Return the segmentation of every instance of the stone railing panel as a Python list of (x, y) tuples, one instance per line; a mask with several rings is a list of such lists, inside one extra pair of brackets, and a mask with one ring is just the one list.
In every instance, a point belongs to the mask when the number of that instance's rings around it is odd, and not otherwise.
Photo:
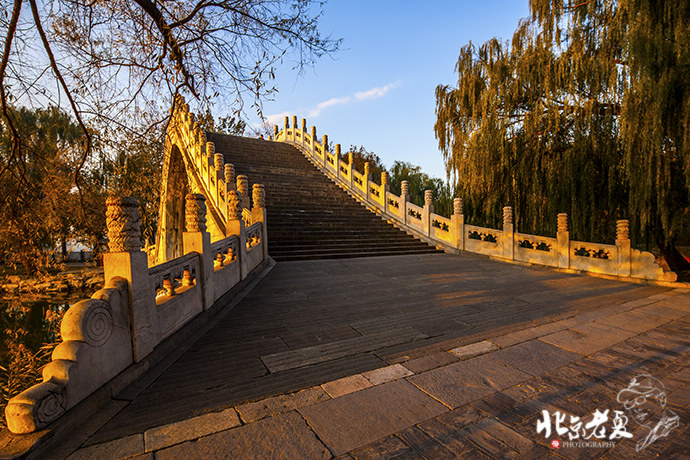
[(501, 257), (503, 254), (502, 235), (502, 231), (470, 225), (465, 225), (465, 249), (469, 251), (494, 256)]
[(360, 173), (354, 169), (352, 169), (352, 184), (355, 190), (361, 195), (366, 196), (366, 187), (364, 183), (364, 175)]
[(575, 241), (570, 241), (570, 268), (577, 270), (587, 271), (597, 273), (616, 275), (618, 274), (617, 247), (612, 245)]
[(384, 209), (385, 203), (385, 192), (384, 194), (385, 189), (379, 185), (372, 181), (369, 181), (369, 194), (371, 201), (381, 209)]
[(553, 266), (557, 266), (558, 262), (558, 240), (555, 238), (551, 238), (527, 234), (515, 233), (514, 248), (515, 259), (524, 262)]
[(398, 220), (404, 223), (404, 211), (402, 208), (402, 201), (400, 197), (390, 192), (387, 192), (387, 206), (388, 212)]
[(423, 219), (424, 213), (424, 209), (421, 207), (407, 201), (405, 213), (406, 223), (415, 229), (422, 232), (425, 230), (424, 225)]
[(263, 232), (264, 228), (261, 223), (257, 223), (250, 226), (246, 230), (246, 244), (248, 264), (247, 266), (248, 270), (252, 270), (261, 263), (263, 259), (262, 244), (264, 235)]
[(451, 245), (453, 244), (452, 223), (451, 221), (452, 220), (431, 212), (430, 217), (431, 226), (430, 231), (430, 236), (435, 239), (439, 240)]
[(158, 319), (158, 341), (162, 340), (178, 330), (192, 318), (203, 311), (203, 300), (201, 287), (198, 281), (201, 272), (199, 256), (197, 253), (190, 253), (178, 258), (153, 267), (149, 269), (150, 285), (156, 294), (156, 308)]
[(214, 290), (214, 301), (218, 300), (227, 290), (227, 286), (233, 286), (241, 281), (241, 268), (238, 259), (240, 253), (239, 248), (239, 237), (234, 235), (212, 243), (211, 248), (214, 260), (214, 271), (212, 279)]

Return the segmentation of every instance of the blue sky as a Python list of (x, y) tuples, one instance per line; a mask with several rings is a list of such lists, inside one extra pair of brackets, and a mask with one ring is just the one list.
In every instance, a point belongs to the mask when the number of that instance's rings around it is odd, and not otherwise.
[(460, 48), (470, 42), (481, 44), (493, 37), (509, 40), (520, 19), (528, 16), (528, 0), (458, 0), (454, 1), (330, 0), (325, 6), (321, 26), (322, 33), (343, 39), (341, 50), (331, 57), (324, 57), (301, 75), (292, 70), (289, 62), (278, 70), (276, 84), (279, 91), (272, 100), (264, 104), (264, 115), (281, 127), (285, 113), (307, 119), (307, 126), (316, 126), (318, 136), (328, 134), (330, 140), (346, 149), (351, 145), (361, 145), (379, 155), (389, 168), (396, 159), (420, 165), (425, 173), (446, 179), (445, 168), (433, 130), (435, 119), (435, 89), (438, 84), (457, 85), (457, 77), (454, 70)]

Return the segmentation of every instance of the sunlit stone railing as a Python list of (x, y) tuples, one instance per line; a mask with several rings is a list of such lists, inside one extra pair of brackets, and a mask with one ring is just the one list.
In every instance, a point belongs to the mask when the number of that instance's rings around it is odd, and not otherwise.
[(185, 210), (184, 255), (149, 268), (146, 253), (141, 250), (138, 204), (132, 197), (108, 199), (107, 221), (110, 252), (104, 254), (104, 271), (106, 288), (94, 294), (91, 299), (78, 302), (67, 311), (61, 326), (62, 342), (54, 350), (51, 361), (45, 368), (42, 382), (24, 391), (10, 400), (5, 411), (8, 427), (14, 433), (30, 433), (45, 427), (131, 365), (144, 359), (164, 340), (202, 312), (209, 309), (225, 294), (245, 279), (267, 259), (264, 186), (256, 184), (254, 188), (254, 206), (248, 214), (253, 223), (245, 229), (244, 209), (236, 191), (231, 191), (227, 216), (228, 236), (212, 243), (206, 227), (206, 198), (201, 194), (187, 194)]
[(449, 252), (467, 251), (513, 261), (556, 267), (560, 269), (629, 278), (634, 278), (658, 281), (676, 281), (676, 273), (664, 271), (652, 254), (631, 248), (627, 220), (619, 220), (617, 224), (617, 239), (614, 245), (570, 241), (566, 214), (558, 214), (556, 238), (514, 232), (512, 207), (504, 207), (503, 229), (483, 228), (466, 224), (462, 210), (462, 200), (455, 198), (453, 215), (446, 217), (434, 213), (431, 191), (425, 191), (425, 205), (419, 206), (410, 202), (407, 183), (403, 180), (401, 197), (389, 192), (387, 175), (383, 173), (379, 185), (371, 180), (368, 162), (362, 173), (353, 168), (352, 153), (346, 162), (340, 158), (340, 145), (336, 143), (335, 152), (328, 152), (328, 137), (324, 135), (320, 143), (316, 136), (316, 128), (312, 126), (310, 132), (306, 132), (306, 120), (302, 119), (301, 129), (297, 124), (297, 117), (292, 116), (292, 128), (287, 117), (282, 131), (276, 124), (272, 140), (290, 144), (298, 148), (307, 158), (336, 183), (372, 210), (402, 229)]

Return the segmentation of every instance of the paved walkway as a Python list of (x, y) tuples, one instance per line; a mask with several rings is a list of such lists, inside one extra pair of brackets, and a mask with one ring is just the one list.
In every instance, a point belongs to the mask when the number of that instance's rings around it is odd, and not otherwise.
[[(552, 270), (520, 267), (473, 256), (423, 255), (342, 260), (280, 263), (244, 300), (155, 380), (138, 382), (118, 396), (119, 410), (99, 427), (70, 458), (313, 458), (500, 458), (557, 456), (568, 458), (681, 456), (690, 442), (690, 291), (561, 274)], [(616, 397), (634, 377), (645, 374), (655, 377), (637, 380), (664, 386), (669, 432), (638, 452), (634, 449), (650, 429), (635, 423)], [(566, 416), (562, 424), (591, 442), (609, 441), (616, 409), (629, 419), (625, 429), (633, 438), (616, 439), (604, 447), (568, 447), (569, 434), (557, 435), (556, 418)], [(586, 428), (596, 411), (609, 410), (605, 424)], [(545, 410), (550, 420), (550, 436), (537, 432), (537, 422), (543, 422)], [(552, 439), (560, 439), (561, 448), (549, 447)], [(602, 427), (608, 438), (599, 440)]]

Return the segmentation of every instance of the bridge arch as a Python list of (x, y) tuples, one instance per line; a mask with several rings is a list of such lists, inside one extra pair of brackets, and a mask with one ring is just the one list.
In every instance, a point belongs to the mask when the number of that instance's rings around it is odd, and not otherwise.
[(183, 255), (182, 235), (185, 230), (185, 196), (189, 193), (200, 193), (206, 197), (207, 227), (213, 241), (226, 237), (225, 179), (215, 163), (215, 148), (213, 143), (207, 142), (205, 135), (183, 98), (178, 96), (175, 101), (166, 135), (157, 233), (155, 250), (150, 256), (153, 263), (161, 263)]

